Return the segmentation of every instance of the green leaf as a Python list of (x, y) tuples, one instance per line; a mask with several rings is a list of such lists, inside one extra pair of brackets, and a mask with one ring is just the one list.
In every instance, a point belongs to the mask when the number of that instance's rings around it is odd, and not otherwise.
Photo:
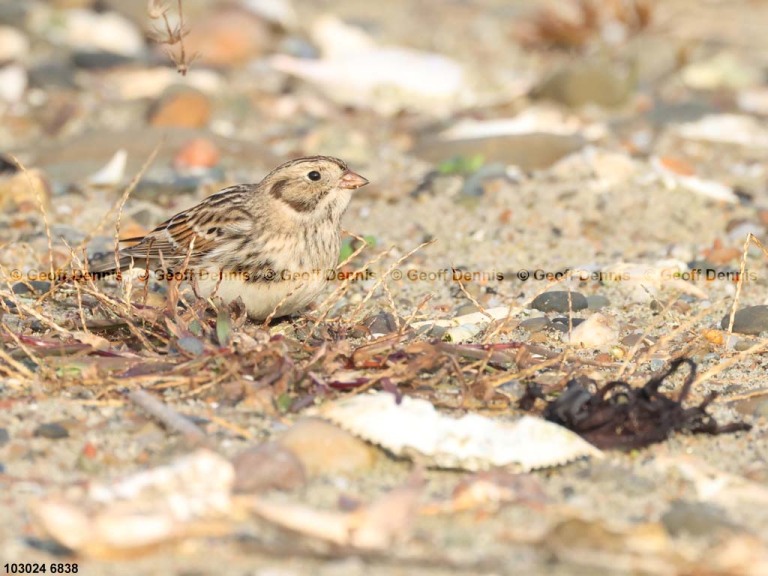
[(278, 409), (280, 413), (286, 413), (290, 408), (293, 402), (292, 398), (288, 393), (283, 393), (278, 396), (276, 400), (276, 404)]
[(485, 163), (485, 157), (481, 154), (476, 154), (471, 156), (457, 156), (444, 161), (437, 166), (437, 170), (440, 174), (447, 175), (465, 175), (474, 173), (482, 167)]
[(226, 310), (221, 310), (218, 314), (216, 322), (216, 329), (217, 339), (220, 346), (225, 347), (230, 344), (232, 335), (232, 329), (231, 318), (229, 314)]

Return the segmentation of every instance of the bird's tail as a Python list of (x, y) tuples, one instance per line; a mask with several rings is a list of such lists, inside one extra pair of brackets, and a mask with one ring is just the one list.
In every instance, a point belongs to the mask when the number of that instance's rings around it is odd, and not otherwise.
[(117, 274), (128, 269), (135, 264), (134, 258), (130, 256), (122, 256), (118, 255), (118, 261), (115, 260), (114, 254), (109, 254), (101, 258), (97, 258), (90, 262), (88, 272), (93, 279), (103, 279)]

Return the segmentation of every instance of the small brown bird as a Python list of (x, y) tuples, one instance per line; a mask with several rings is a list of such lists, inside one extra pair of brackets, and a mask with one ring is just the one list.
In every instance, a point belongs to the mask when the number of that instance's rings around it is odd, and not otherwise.
[(119, 265), (113, 261), (93, 266), (90, 272), (96, 277), (107, 276), (133, 267), (158, 272), (160, 276), (174, 274), (190, 281), (197, 294), (202, 297), (218, 296), (226, 303), (242, 298), (250, 318), (262, 320), (273, 314), (277, 318), (304, 309), (324, 287), (338, 260), (341, 242), (340, 221), (350, 201), (352, 191), (367, 184), (368, 180), (349, 169), (343, 161), (332, 157), (314, 156), (290, 161), (274, 169), (259, 183), (232, 186), (208, 197), (199, 204), (172, 217), (145, 236), (123, 240), (138, 243), (118, 251)]

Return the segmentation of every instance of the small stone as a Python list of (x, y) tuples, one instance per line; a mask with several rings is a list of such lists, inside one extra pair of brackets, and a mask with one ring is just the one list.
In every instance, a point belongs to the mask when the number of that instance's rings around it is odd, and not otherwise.
[(661, 516), (661, 522), (672, 536), (687, 534), (691, 536), (710, 536), (722, 531), (733, 531), (739, 529), (727, 517), (722, 509), (709, 503), (678, 500), (671, 503), (670, 508)]
[(21, 100), (26, 90), (28, 83), (28, 76), (25, 68), (18, 64), (9, 64), (0, 67), (0, 101), (12, 104)]
[[(757, 335), (764, 331), (768, 331), (768, 305), (757, 305), (744, 308), (737, 311), (734, 318), (733, 332), (736, 333), (751, 335)], [(727, 330), (730, 322), (730, 314), (726, 314), (721, 321), (721, 327)]]
[(4, 445), (10, 440), (10, 436), (8, 430), (4, 428), (0, 428), (0, 448)]
[(0, 209), (9, 209), (13, 207), (20, 211), (33, 210), (38, 211), (41, 200), (47, 206), (50, 198), (50, 186), (41, 171), (34, 169), (29, 169), (25, 172), (16, 172), (7, 177), (0, 177)]
[(202, 341), (192, 336), (184, 336), (178, 340), (178, 344), (179, 348), (188, 353), (194, 356), (200, 356), (204, 351), (204, 345)]
[(667, 362), (663, 359), (657, 358), (653, 358), (650, 362), (650, 371), (655, 372), (661, 371), (665, 366)]
[(126, 65), (132, 62), (134, 58), (112, 52), (98, 51), (82, 50), (75, 52), (72, 56), (72, 62), (77, 68), (89, 70), (102, 70)]
[(195, 26), (191, 27), (188, 36), (184, 39), (188, 54), (200, 53), (200, 62), (212, 66), (231, 66), (240, 65), (263, 55), (269, 50), (274, 40), (269, 24), (251, 12), (234, 7), (223, 9), (219, 8), (205, 19), (201, 18)]
[(740, 339), (735, 343), (733, 347), (734, 351), (739, 352), (745, 351), (752, 347), (754, 343), (748, 340), (744, 339)]
[(69, 437), (69, 432), (66, 427), (58, 423), (45, 423), (40, 425), (34, 430), (33, 435), (36, 437), (40, 437), (50, 439), (61, 439)]
[(466, 178), (462, 187), (461, 193), (463, 196), (476, 197), (484, 196), (484, 185), (486, 181), (492, 180), (507, 179), (507, 166), (502, 163), (491, 163), (483, 166), (478, 170)]
[(749, 63), (732, 52), (722, 52), (709, 59), (689, 64), (680, 71), (679, 75), (685, 85), (696, 90), (717, 90), (726, 91), (731, 90), (736, 91), (761, 85), (763, 81), (763, 70), (759, 65)]
[(62, 43), (76, 50), (110, 52), (129, 57), (138, 56), (144, 49), (144, 40), (138, 28), (128, 19), (115, 12), (98, 12), (81, 9), (75, 9), (59, 12), (56, 17), (58, 21), (56, 26), (52, 28), (52, 40)]
[[(75, 91), (76, 84), (74, 80), (75, 74), (75, 69), (73, 64), (69, 58), (64, 59), (52, 60), (47, 60), (30, 64), (27, 69), (29, 81), (31, 86), (48, 90), (52, 88), (64, 88)], [(54, 91), (49, 91), (49, 97)]]
[(173, 159), (174, 167), (178, 170), (195, 170), (211, 168), (217, 165), (220, 160), (220, 153), (218, 147), (208, 139), (204, 138), (195, 138), (185, 143)]
[(28, 55), (29, 49), (29, 40), (25, 35), (14, 27), (6, 26), (0, 26), (0, 62), (14, 61), (22, 59)]
[(162, 96), (157, 104), (150, 110), (149, 121), (152, 126), (169, 126), (191, 128), (200, 128), (206, 126), (210, 120), (212, 111), (212, 106), (207, 96), (194, 89), (173, 87)]
[[(554, 312), (565, 313), (569, 311), (569, 291), (549, 291), (539, 295), (531, 302), (530, 307), (544, 312)], [(588, 308), (588, 303), (586, 297), (582, 294), (577, 292), (570, 292), (570, 299), (573, 312), (578, 311)]]
[(551, 321), (545, 316), (540, 316), (542, 317), (530, 318), (524, 320), (519, 323), (518, 327), (530, 333), (534, 333), (539, 332), (547, 328), (551, 327)]
[(379, 311), (377, 314), (370, 315), (363, 320), (363, 325), (367, 327), (370, 331), (371, 335), (382, 335), (394, 333), (399, 329), (397, 319), (391, 312), (385, 311)]
[(454, 314), (456, 316), (462, 316), (475, 313), (480, 312), (480, 310), (476, 305), (471, 303), (467, 303), (462, 305), (457, 308)]
[(572, 328), (574, 328), (578, 326), (586, 320), (582, 318), (571, 318), (569, 322), (569, 317), (557, 317), (552, 320), (551, 326), (552, 328), (561, 332), (566, 333)]
[(623, 338), (621, 342), (623, 345), (631, 348), (637, 345), (643, 348), (647, 348), (655, 343), (653, 339), (643, 335), (642, 333), (632, 333)]
[(597, 294), (587, 296), (587, 305), (588, 309), (593, 310), (598, 310), (610, 306), (610, 300), (606, 297), (602, 295)]
[(47, 293), (51, 287), (51, 283), (47, 281), (31, 280), (33, 281), (19, 282), (13, 285), (12, 290), (14, 294), (20, 295), (33, 294), (38, 295)]
[(577, 108), (589, 104), (594, 104), (607, 107), (618, 106), (626, 102), (634, 91), (636, 86), (636, 73), (629, 67), (622, 67), (603, 59), (597, 60), (573, 60), (549, 77), (535, 92), (536, 97), (551, 99), (571, 107)]
[(448, 330), (448, 327), (439, 325), (434, 325), (429, 331), (428, 336), (435, 339), (439, 340), (443, 339)]
[(298, 421), (276, 440), (279, 445), (291, 451), (302, 463), (309, 476), (344, 474), (360, 472), (371, 468), (375, 460), (376, 452), (371, 446), (344, 430), (322, 420), (314, 418), (305, 418)]
[(768, 418), (768, 392), (759, 396), (737, 400), (729, 403), (729, 405), (740, 413), (745, 415), (752, 416), (756, 418)]
[(619, 332), (617, 322), (612, 318), (601, 313), (595, 313), (573, 329), (570, 335), (565, 338), (571, 345), (587, 348), (600, 348), (614, 343), (618, 340)]
[(417, 146), (415, 153), (426, 160), (439, 163), (451, 158), (481, 156), (488, 162), (502, 163), (508, 166), (516, 166), (523, 170), (534, 170), (547, 168), (564, 157), (582, 148), (586, 142), (580, 135), (545, 133), (534, 133), (449, 140), (425, 137)]
[(300, 460), (289, 450), (272, 441), (247, 449), (236, 456), (231, 460), (235, 470), (235, 480), (233, 488), (235, 492), (259, 492), (272, 489), (283, 490), (291, 490), (302, 486), (306, 481), (304, 468)]

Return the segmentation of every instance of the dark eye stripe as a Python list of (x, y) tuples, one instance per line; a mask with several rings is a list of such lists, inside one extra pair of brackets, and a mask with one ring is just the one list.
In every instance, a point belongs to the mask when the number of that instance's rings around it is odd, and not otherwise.
[(277, 199), (282, 199), (282, 194), (283, 190), (290, 182), (286, 179), (282, 179), (277, 181), (270, 187), (269, 191), (272, 196)]

